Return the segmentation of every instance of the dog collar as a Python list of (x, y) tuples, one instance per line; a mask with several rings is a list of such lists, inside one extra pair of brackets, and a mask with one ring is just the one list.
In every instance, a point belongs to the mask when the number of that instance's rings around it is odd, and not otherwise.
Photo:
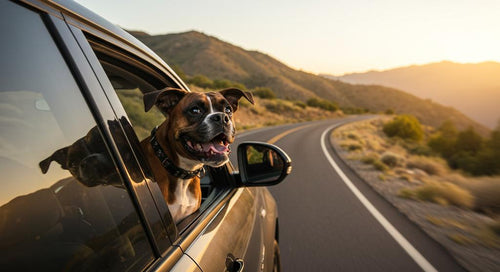
[(156, 132), (159, 127), (155, 127), (151, 133), (151, 137), (150, 142), (155, 154), (161, 162), (162, 166), (172, 175), (178, 178), (183, 179), (190, 179), (196, 176), (202, 178), (205, 174), (205, 168), (203, 167), (194, 171), (189, 171), (176, 166), (167, 156), (161, 147), (159, 143), (156, 138)]

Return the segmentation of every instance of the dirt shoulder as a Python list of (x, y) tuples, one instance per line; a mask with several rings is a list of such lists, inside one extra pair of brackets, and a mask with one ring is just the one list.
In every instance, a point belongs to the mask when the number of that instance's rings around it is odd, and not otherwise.
[[(378, 193), (419, 226), (430, 236), (446, 248), (462, 266), (471, 271), (500, 271), (500, 239), (490, 227), (498, 223), (494, 215), (488, 215), (473, 211), (473, 207), (456, 205), (445, 199), (436, 203), (412, 199), (403, 197), (405, 192), (418, 189), (430, 184), (449, 184), (454, 185), (464, 183), (466, 179), (448, 169), (443, 172), (430, 174), (408, 162), (415, 159), (395, 143), (388, 141), (381, 130), (381, 124), (385, 122), (384, 118), (375, 119), (348, 124), (337, 129), (333, 132), (330, 138), (332, 145), (343, 160)], [(404, 162), (391, 166), (377, 165), (374, 161), (389, 153), (393, 154)]]

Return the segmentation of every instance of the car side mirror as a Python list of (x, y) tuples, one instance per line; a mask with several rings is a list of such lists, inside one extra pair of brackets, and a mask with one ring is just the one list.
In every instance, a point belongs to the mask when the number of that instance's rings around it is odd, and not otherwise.
[(251, 187), (254, 186), (270, 186), (280, 183), (287, 175), (291, 173), (292, 168), (291, 164), (291, 160), (287, 154), (277, 146), (270, 144), (259, 142), (242, 142), (237, 149), (237, 153), (241, 182), (243, 186)]

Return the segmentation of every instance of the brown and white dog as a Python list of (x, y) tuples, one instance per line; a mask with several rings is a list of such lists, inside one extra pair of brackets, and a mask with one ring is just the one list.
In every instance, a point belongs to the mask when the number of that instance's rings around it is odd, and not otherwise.
[(179, 89), (168, 88), (144, 94), (145, 111), (149, 111), (155, 104), (167, 117), (166, 120), (153, 130), (152, 135), (140, 143), (151, 167), (156, 181), (161, 189), (165, 200), (176, 223), (200, 208), (201, 198), (200, 176), (204, 166), (219, 167), (225, 164), (229, 159), (229, 145), (234, 141), (235, 129), (233, 114), (238, 108), (238, 102), (241, 97), (246, 98), (249, 102), (254, 103), (252, 94), (233, 88), (225, 89), (218, 92), (201, 93), (189, 92)]

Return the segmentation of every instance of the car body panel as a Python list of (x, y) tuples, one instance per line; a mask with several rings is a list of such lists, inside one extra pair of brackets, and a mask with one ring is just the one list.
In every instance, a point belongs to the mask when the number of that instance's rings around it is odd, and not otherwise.
[(177, 76), (167, 64), (148, 48), (126, 32), (72, 1), (48, 1), (24, 0), (12, 2), (41, 14), (44, 24), (49, 28), (51, 36), (70, 70), (87, 105), (88, 109), (96, 123), (95, 127), (103, 138), (107, 150), (123, 183), (121, 197), (129, 197), (138, 219), (131, 223), (141, 225), (147, 237), (144, 241), (144, 250), (152, 250), (153, 258), (144, 269), (153, 271), (225, 271), (227, 257), (231, 255), (242, 260), (245, 264), (245, 271), (268, 271), (272, 269), (274, 240), (277, 239), (277, 214), (276, 203), (266, 188), (236, 188), (238, 173), (234, 171), (231, 162), (220, 168), (210, 170), (215, 194), (206, 202), (201, 210), (177, 226), (173, 222), (158, 185), (154, 181), (146, 161), (143, 156), (128, 116), (102, 66), (95, 50), (125, 62), (129, 62), (134, 66), (147, 72), (156, 80), (154, 84), (160, 88), (168, 86), (189, 90), (187, 85)]

